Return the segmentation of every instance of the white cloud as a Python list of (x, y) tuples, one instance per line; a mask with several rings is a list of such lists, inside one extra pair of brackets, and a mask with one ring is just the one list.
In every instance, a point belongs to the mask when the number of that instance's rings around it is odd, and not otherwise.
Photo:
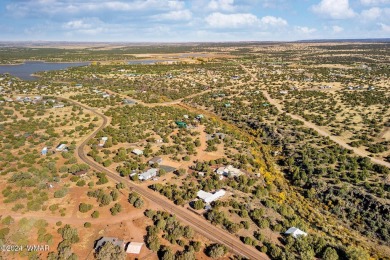
[(350, 8), (348, 0), (322, 0), (319, 4), (312, 6), (312, 10), (316, 13), (333, 19), (345, 19), (354, 17), (356, 15), (352, 8)]
[(332, 29), (334, 33), (339, 33), (345, 30), (343, 29), (345, 28), (336, 25), (332, 27)]
[(209, 26), (219, 28), (228, 28), (251, 27), (258, 26), (260, 22), (260, 20), (255, 15), (248, 13), (225, 14), (224, 14), (217, 12), (211, 14), (205, 18), (206, 21)]
[(52, 0), (40, 0), (38, 1), (24, 1), (12, 3), (6, 6), (7, 11), (14, 13), (20, 16), (25, 16), (37, 14), (39, 15), (44, 14), (48, 15), (67, 14), (82, 14), (84, 15), (88, 12), (114, 11), (135, 12), (143, 10), (147, 11), (160, 10), (164, 10), (168, 11), (175, 10), (179, 10), (183, 9), (185, 5), (183, 1), (177, 0), (162, 1), (160, 0), (146, 0), (124, 1), (104, 1), (98, 0), (84, 1), (60, 0), (56, 1)]
[(178, 11), (173, 11), (166, 13), (152, 16), (156, 19), (159, 20), (172, 20), (176, 21), (185, 20), (189, 20), (192, 18), (192, 14), (191, 11), (187, 10), (176, 10)]
[(318, 30), (314, 28), (310, 28), (305, 26), (301, 27), (302, 26), (297, 26), (295, 27), (295, 31), (297, 31), (299, 33), (304, 34), (308, 34), (313, 33), (317, 31)]
[(375, 5), (386, 4), (390, 4), (390, 0), (360, 0), (360, 2), (364, 5)]
[(234, 0), (214, 0), (210, 1), (208, 5), (207, 4), (208, 9), (213, 10), (234, 11), (233, 10), (235, 9), (234, 4)]
[(377, 7), (373, 7), (373, 8), (365, 10), (362, 11), (361, 16), (364, 18), (362, 19), (374, 20), (380, 17), (382, 13), (382, 11), (381, 9)]
[(377, 24), (380, 26), (382, 31), (386, 33), (390, 33), (390, 25), (389, 25), (382, 23)]
[(65, 29), (76, 29), (74, 30), (83, 29), (88, 29), (92, 27), (92, 24), (88, 23), (86, 23), (86, 21), (79, 19), (81, 20), (73, 20), (66, 23), (61, 26)]
[(262, 18), (260, 20), (263, 25), (267, 25), (279, 27), (286, 26), (288, 25), (287, 21), (279, 17), (270, 16), (266, 16)]
[(215, 12), (206, 17), (205, 19), (208, 25), (212, 27), (219, 28), (241, 28), (246, 27), (262, 28), (264, 29), (270, 27), (283, 27), (288, 25), (287, 21), (279, 17), (269, 16), (262, 17), (261, 19), (254, 15), (249, 13), (224, 14), (217, 12)]

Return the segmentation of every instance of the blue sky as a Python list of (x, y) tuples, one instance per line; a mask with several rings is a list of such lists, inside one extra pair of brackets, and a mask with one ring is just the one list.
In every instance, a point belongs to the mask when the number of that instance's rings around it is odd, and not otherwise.
[(390, 0), (111, 0), (0, 0), (0, 41), (94, 41), (117, 42), (179, 42), (202, 41), (283, 41), (309, 39), (382, 38), (390, 38)]

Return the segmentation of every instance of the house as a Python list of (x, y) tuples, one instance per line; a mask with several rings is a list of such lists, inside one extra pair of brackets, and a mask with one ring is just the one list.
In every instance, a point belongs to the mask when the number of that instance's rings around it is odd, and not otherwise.
[(121, 102), (123, 102), (123, 104), (128, 105), (133, 105), (137, 104), (137, 102), (133, 100), (129, 99), (125, 99)]
[(288, 94), (288, 91), (287, 90), (283, 90), (278, 92), (281, 94)]
[(139, 149), (136, 149), (132, 150), (132, 153), (139, 156), (139, 155), (143, 155), (143, 151)]
[(177, 121), (175, 122), (178, 127), (181, 128), (187, 128), (187, 124), (185, 122), (179, 121)]
[(87, 174), (88, 170), (81, 170), (79, 171), (78, 171), (74, 173), (73, 174), (73, 175), (78, 176), (85, 176)]
[(203, 200), (206, 204), (210, 204), (212, 202), (217, 200), (222, 197), (226, 194), (226, 191), (222, 189), (219, 190), (213, 193), (206, 192), (202, 190), (200, 190), (197, 192), (197, 196), (198, 198)]
[(108, 137), (102, 137), (100, 141), (99, 142), (98, 146), (103, 147), (108, 139)]
[(48, 149), (49, 148), (45, 147), (41, 150), (41, 155), (47, 155)]
[(54, 105), (53, 104), (53, 108), (63, 108), (64, 106), (64, 104), (62, 103), (58, 103)]
[(111, 96), (107, 93), (105, 93), (101, 96), (104, 98), (109, 98)]
[(222, 175), (228, 177), (233, 177), (242, 175), (244, 173), (241, 170), (236, 168), (231, 165), (227, 165), (229, 166), (224, 167), (226, 166), (219, 167), (216, 171), (217, 174)]
[(223, 105), (227, 108), (231, 107), (231, 103), (226, 103)]
[(152, 168), (150, 169), (145, 172), (142, 172), (144, 173), (138, 175), (139, 179), (140, 180), (144, 180), (142, 181), (148, 180), (157, 176), (158, 170), (157, 168)]
[(184, 118), (187, 119), (190, 117), (187, 115), (183, 115)]
[(56, 147), (56, 151), (62, 152), (63, 151), (67, 151), (67, 147), (66, 144), (61, 144)]
[(160, 157), (154, 157), (147, 162), (151, 165), (155, 163), (160, 164), (162, 163), (163, 159)]
[(141, 250), (144, 243), (136, 242), (131, 242), (129, 243), (128, 244), (126, 249), (126, 253), (131, 254), (139, 254)]
[(291, 235), (295, 238), (299, 237), (300, 236), (307, 236), (307, 233), (295, 227), (292, 227), (290, 228), (283, 234), (287, 235)]
[(119, 240), (118, 238), (112, 237), (101, 237), (96, 243), (94, 248), (96, 252), (97, 251), (98, 251), (100, 247), (104, 245), (105, 243), (110, 242), (115, 246), (119, 246), (120, 248), (124, 250), (124, 248), (125, 244), (123, 240)]
[(200, 114), (195, 117), (195, 118), (199, 120), (205, 117), (204, 116), (203, 114)]
[(231, 79), (236, 80), (240, 79), (240, 77), (236, 75), (235, 75), (231, 77)]

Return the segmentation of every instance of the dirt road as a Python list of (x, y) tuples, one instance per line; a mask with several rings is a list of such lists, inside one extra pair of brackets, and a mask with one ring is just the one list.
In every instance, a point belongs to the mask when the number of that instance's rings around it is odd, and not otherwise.
[[(341, 146), (345, 148), (353, 151), (356, 155), (369, 158), (374, 163), (385, 166), (390, 168), (390, 163), (370, 156), (370, 153), (364, 150), (351, 146), (339, 137), (335, 136), (328, 132), (324, 129), (311, 122), (307, 121), (303, 118), (299, 116), (294, 114), (288, 113), (284, 111), (282, 105), (276, 100), (271, 98), (269, 94), (266, 90), (262, 90), (262, 93), (269, 103), (273, 105), (277, 108), (280, 113), (285, 113), (294, 119), (301, 121), (305, 126), (314, 130), (319, 134), (323, 136), (328, 138)], [(246, 67), (242, 66), (245, 71), (254, 79), (257, 77), (251, 73)]]
[(120, 176), (115, 172), (108, 169), (93, 161), (85, 154), (84, 149), (87, 143), (102, 129), (108, 124), (108, 118), (99, 112), (84, 105), (69, 99), (61, 98), (92, 112), (103, 119), (103, 124), (88, 136), (78, 148), (77, 153), (81, 160), (82, 160), (96, 170), (100, 172), (104, 172), (109, 177), (115, 181), (124, 183), (130, 189), (138, 193), (145, 198), (157, 204), (170, 213), (176, 215), (177, 218), (185, 224), (190, 226), (197, 232), (212, 241), (223, 244), (234, 253), (250, 259), (269, 259), (267, 255), (250, 246), (244, 244), (235, 236), (213, 225), (203, 218), (193, 213), (189, 210), (183, 207), (175, 205), (175, 204), (152, 190), (138, 186), (129, 180)]

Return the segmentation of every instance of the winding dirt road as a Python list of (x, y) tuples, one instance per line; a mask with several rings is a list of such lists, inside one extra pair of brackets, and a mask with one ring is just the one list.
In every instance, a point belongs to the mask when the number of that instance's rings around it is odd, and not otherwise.
[(213, 225), (203, 218), (193, 213), (189, 210), (183, 207), (177, 205), (151, 190), (138, 186), (126, 178), (120, 177), (117, 173), (106, 168), (95, 162), (85, 155), (84, 149), (88, 142), (102, 129), (107, 125), (109, 121), (108, 118), (101, 113), (87, 106), (66, 98), (60, 98), (90, 111), (103, 119), (103, 124), (99, 127), (88, 136), (77, 149), (77, 153), (81, 160), (82, 160), (96, 170), (107, 174), (107, 176), (117, 182), (122, 182), (133, 191), (138, 193), (145, 198), (155, 203), (172, 214), (175, 214), (177, 218), (185, 224), (189, 225), (197, 232), (212, 241), (223, 244), (233, 253), (249, 259), (259, 260), (264, 259), (269, 259), (267, 255), (259, 251), (255, 248), (244, 244), (235, 236)]

